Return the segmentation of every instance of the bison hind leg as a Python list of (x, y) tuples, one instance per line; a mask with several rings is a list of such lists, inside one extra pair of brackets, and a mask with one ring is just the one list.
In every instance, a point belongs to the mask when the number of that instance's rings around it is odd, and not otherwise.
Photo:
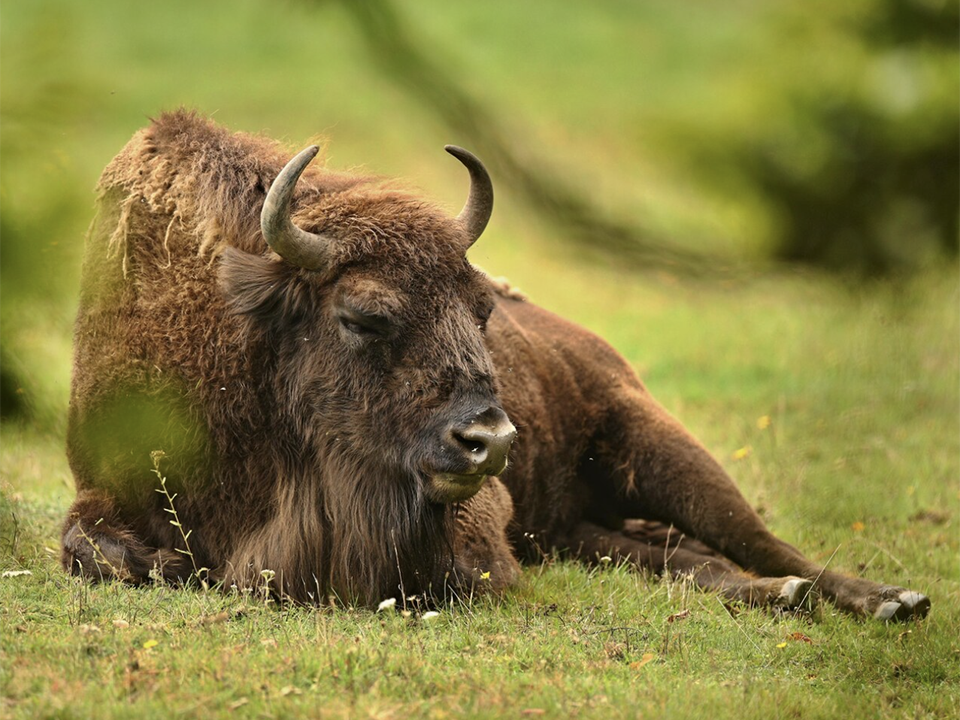
[(637, 521), (629, 521), (622, 531), (611, 531), (588, 522), (581, 522), (571, 538), (570, 548), (580, 558), (589, 562), (606, 556), (615, 561), (627, 561), (637, 566), (659, 573), (668, 573), (675, 578), (690, 577), (699, 588), (717, 592), (726, 598), (755, 606), (763, 606), (784, 610), (811, 610), (819, 603), (814, 581), (796, 576), (776, 577), (755, 577), (747, 574), (728, 560), (700, 542), (683, 536), (680, 532), (660, 523)]

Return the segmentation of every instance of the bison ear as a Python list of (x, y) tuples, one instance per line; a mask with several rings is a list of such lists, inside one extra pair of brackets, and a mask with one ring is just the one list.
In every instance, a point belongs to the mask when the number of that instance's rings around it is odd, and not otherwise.
[(274, 261), (268, 257), (247, 253), (228, 246), (221, 254), (218, 272), (220, 286), (229, 307), (234, 313), (254, 315), (266, 318), (275, 317), (284, 312), (287, 298), (291, 296), (289, 289), (297, 270), (287, 263)]

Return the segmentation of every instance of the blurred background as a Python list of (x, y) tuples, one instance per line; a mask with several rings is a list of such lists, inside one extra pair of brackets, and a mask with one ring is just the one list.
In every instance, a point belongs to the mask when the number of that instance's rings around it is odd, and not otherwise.
[[(269, 134), (298, 148), (317, 136), (325, 138), (328, 165), (403, 177), (456, 212), (466, 195), (463, 169), (441, 151), (448, 141), (470, 148), (486, 161), (498, 190), (494, 221), (471, 257), (493, 275), (506, 275), (536, 300), (605, 334), (669, 397), (695, 403), (729, 379), (731, 395), (765, 394), (752, 380), (786, 375), (805, 352), (822, 361), (810, 337), (850, 338), (863, 293), (885, 293), (884, 308), (920, 307), (909, 320), (932, 323), (917, 342), (948, 335), (931, 371), (948, 379), (927, 393), (955, 409), (960, 103), (957, 0), (729, 0), (646, 0), (445, 2), (440, 0), (168, 0), (163, 2), (35, 0), (3, 3), (0, 27), (0, 333), (0, 409), (4, 418), (55, 438), (62, 436), (69, 385), (71, 333), (84, 232), (93, 216), (94, 187), (101, 169), (148, 118), (178, 105), (194, 108), (232, 129)], [(865, 355), (899, 351), (870, 339)], [(745, 360), (737, 342), (757, 347)], [(912, 356), (903, 362), (914, 372), (923, 362)]]

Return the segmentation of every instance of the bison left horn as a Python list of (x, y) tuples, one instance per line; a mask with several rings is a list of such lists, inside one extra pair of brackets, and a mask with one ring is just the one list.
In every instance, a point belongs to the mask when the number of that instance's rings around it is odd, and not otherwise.
[(466, 203), (456, 219), (466, 235), (468, 248), (479, 238), (491, 217), (493, 205), (493, 187), (489, 174), (480, 160), (467, 150), (453, 145), (446, 145), (445, 150), (456, 158), (468, 169), (471, 180), (470, 192)]
[(319, 152), (318, 146), (310, 146), (302, 151), (288, 162), (273, 182), (267, 194), (261, 213), (261, 230), (268, 245), (285, 260), (300, 267), (311, 270), (320, 270), (329, 266), (333, 240), (323, 235), (307, 232), (294, 225), (290, 218), (290, 205), (296, 183), (307, 166)]

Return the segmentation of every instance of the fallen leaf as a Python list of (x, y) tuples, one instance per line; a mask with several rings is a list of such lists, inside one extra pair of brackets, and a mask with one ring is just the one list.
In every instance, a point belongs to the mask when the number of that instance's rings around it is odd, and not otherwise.
[(691, 615), (691, 610), (687, 609), (680, 612), (670, 615), (667, 619), (667, 623), (673, 623), (676, 621), (680, 621), (685, 619)]
[(528, 716), (537, 716), (545, 714), (545, 710), (541, 708), (528, 708), (521, 711), (521, 715)]
[(800, 632), (792, 632), (788, 637), (792, 640), (800, 642), (809, 643), (813, 642), (811, 638)]
[(629, 667), (632, 669), (637, 670), (641, 668), (655, 659), (656, 655), (653, 653), (646, 653), (642, 656), (641, 660), (630, 663)]
[(229, 619), (230, 615), (225, 611), (212, 615), (205, 616), (201, 618), (201, 624), (206, 625), (211, 625), (224, 622)]
[(619, 660), (623, 659), (625, 655), (626, 647), (623, 643), (612, 641), (605, 643), (604, 650), (607, 657), (614, 660)]
[(129, 623), (122, 619), (116, 619), (112, 621), (113, 626), (119, 629), (125, 629), (129, 627)]

